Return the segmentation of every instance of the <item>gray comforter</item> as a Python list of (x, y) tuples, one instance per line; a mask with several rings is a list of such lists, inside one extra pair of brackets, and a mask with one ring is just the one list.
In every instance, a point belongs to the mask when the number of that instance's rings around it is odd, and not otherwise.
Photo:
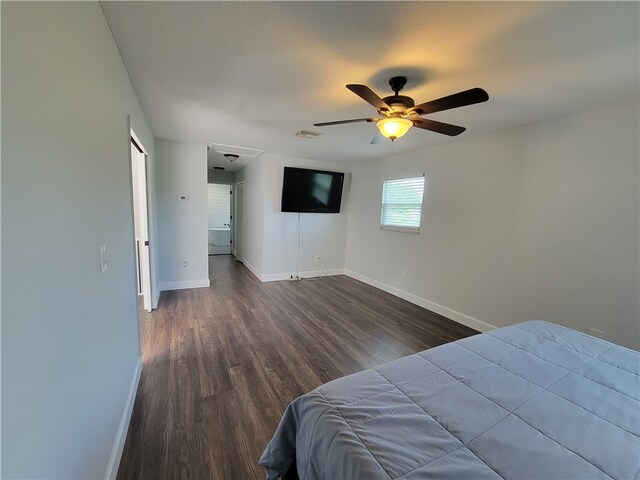
[(597, 478), (640, 479), (640, 353), (624, 348), (551, 323), (530, 321), (495, 330), (421, 352), (378, 367), (332, 381), (294, 400), (286, 410), (273, 438), (258, 462), (267, 469), (269, 480), (284, 473), (295, 459), (300, 479), (414, 479), (418, 478), (451, 479), (586, 479)]

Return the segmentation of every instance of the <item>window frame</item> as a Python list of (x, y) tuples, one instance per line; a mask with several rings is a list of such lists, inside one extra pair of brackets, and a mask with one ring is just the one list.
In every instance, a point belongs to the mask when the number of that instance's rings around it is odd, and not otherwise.
[[(379, 228), (382, 230), (394, 231), (403, 233), (416, 234), (420, 234), (422, 226), (423, 218), (422, 214), (423, 212), (426, 184), (426, 173), (421, 173), (423, 174), (398, 177), (386, 178), (382, 180), (380, 194), (380, 199), (379, 206), (380, 204), (379, 219)], [(384, 206), (384, 190), (386, 182), (397, 181), (422, 178), (423, 178), (423, 185), (422, 200), (420, 204), (420, 219), (419, 226), (417, 227), (404, 226), (400, 225), (384, 224), (383, 221), (382, 214)]]

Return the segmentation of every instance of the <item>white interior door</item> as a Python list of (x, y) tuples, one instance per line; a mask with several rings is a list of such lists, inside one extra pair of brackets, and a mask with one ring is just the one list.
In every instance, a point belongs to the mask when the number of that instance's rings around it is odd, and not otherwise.
[(147, 177), (147, 156), (140, 145), (132, 138), (131, 147), (132, 173), (134, 216), (138, 286), (138, 293), (143, 296), (143, 305), (145, 310), (152, 311), (149, 237), (148, 214)]
[(245, 213), (245, 181), (236, 184), (234, 195), (235, 199), (234, 228), (235, 232), (232, 247), (233, 245), (233, 253), (237, 260), (244, 261), (245, 229), (246, 218)]

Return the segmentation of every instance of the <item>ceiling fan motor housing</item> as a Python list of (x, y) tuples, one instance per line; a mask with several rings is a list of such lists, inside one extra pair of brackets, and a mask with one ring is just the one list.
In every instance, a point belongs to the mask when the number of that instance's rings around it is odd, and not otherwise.
[(414, 100), (410, 97), (402, 95), (393, 95), (391, 96), (387, 96), (382, 99), (387, 105), (393, 109), (393, 112), (397, 112), (402, 113), (406, 110), (415, 106)]
[(403, 76), (397, 76), (391, 78), (389, 81), (390, 88), (394, 91), (394, 95), (389, 96), (382, 98), (383, 102), (391, 108), (393, 112), (388, 112), (385, 110), (378, 110), (380, 114), (399, 113), (404, 113), (404, 111), (416, 105), (415, 104), (414, 100), (410, 97), (398, 94), (403, 89), (407, 82), (407, 78)]

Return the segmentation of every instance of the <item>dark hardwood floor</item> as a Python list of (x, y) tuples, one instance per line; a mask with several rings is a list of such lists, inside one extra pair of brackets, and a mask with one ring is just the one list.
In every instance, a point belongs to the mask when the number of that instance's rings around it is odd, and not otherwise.
[(163, 292), (157, 310), (152, 313), (141, 312), (142, 376), (118, 474), (118, 479), (264, 479), (266, 474), (257, 463), (288, 402), (325, 382), (416, 352), (477, 333), (473, 330), (346, 276), (328, 277), (315, 281), (261, 283), (245, 267), (228, 256), (213, 256), (209, 258), (211, 288)]

